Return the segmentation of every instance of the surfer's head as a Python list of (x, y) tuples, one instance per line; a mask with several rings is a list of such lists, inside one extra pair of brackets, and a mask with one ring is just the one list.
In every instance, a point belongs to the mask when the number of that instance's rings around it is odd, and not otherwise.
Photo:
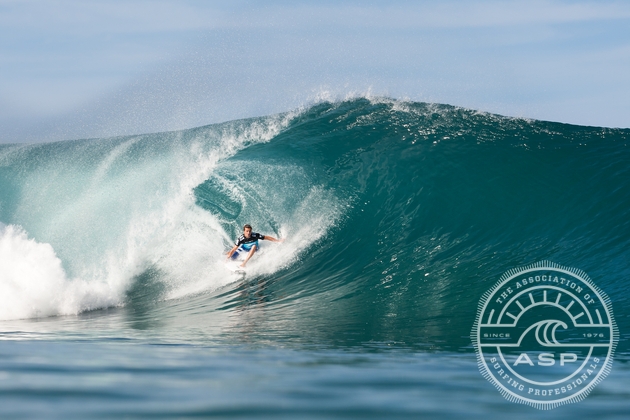
[(252, 230), (252, 226), (248, 224), (245, 224), (243, 228), (243, 232), (245, 236), (245, 237), (249, 238), (251, 235)]

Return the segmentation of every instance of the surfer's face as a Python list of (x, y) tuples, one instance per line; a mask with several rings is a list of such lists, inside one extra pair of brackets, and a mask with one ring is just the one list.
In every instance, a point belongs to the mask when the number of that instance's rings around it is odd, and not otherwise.
[(248, 238), (251, 236), (251, 229), (247, 228), (245, 228), (243, 232), (245, 237)]

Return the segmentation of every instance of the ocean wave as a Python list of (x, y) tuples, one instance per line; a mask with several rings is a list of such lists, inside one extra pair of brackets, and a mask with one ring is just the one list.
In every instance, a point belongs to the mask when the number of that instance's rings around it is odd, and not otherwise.
[[(223, 268), (224, 253), (247, 222), (259, 232), (288, 238), (284, 244), (267, 244), (266, 253), (252, 260), (249, 280), (264, 279), (270, 297), (264, 304), (282, 318), (282, 330), (339, 340), (339, 333), (358, 341), (448, 342), (464, 348), (479, 298), (507, 269), (545, 259), (585, 270), (613, 301), (626, 299), (630, 237), (628, 143), (630, 131), (509, 118), (446, 105), (415, 103), (382, 98), (355, 98), (343, 101), (319, 103), (292, 113), (169, 133), (24, 146), (6, 146), (0, 149), (0, 221), (13, 227), (4, 227), (3, 237), (12, 259), (20, 259), (18, 243), (28, 242), (43, 255), (33, 265), (52, 266), (50, 284), (106, 285), (106, 298), (81, 303), (69, 309), (42, 309), (21, 313), (20, 317), (69, 313), (105, 305), (125, 305), (139, 278), (152, 277), (146, 285), (157, 289), (149, 299), (168, 301), (227, 287), (235, 290), (243, 284)], [(44, 287), (31, 299), (23, 286), (16, 288), (12, 300), (27, 302), (38, 309), (43, 296), (55, 297), (59, 287)], [(0, 285), (27, 283), (34, 273), (7, 277), (3, 263)], [(0, 311), (0, 317), (11, 318), (15, 312)], [(227, 307), (238, 306), (238, 296)], [(190, 316), (185, 308), (178, 316)]]

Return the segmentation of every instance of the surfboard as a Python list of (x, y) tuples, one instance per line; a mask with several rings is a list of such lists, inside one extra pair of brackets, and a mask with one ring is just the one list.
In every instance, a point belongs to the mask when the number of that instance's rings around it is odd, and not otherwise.
[(236, 274), (246, 274), (246, 268), (240, 267), (241, 261), (236, 260), (238, 261), (229, 261), (225, 263), (226, 268)]

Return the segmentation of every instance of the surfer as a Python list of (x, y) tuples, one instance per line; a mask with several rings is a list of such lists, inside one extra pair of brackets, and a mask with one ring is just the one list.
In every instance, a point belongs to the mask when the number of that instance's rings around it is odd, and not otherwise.
[(252, 225), (246, 224), (243, 229), (243, 234), (239, 236), (233, 248), (228, 252), (227, 259), (232, 259), (238, 257), (238, 251), (249, 252), (240, 267), (245, 267), (246, 264), (258, 249), (258, 240), (268, 240), (274, 242), (284, 242), (284, 239), (277, 239), (268, 235), (262, 235), (252, 231)]

